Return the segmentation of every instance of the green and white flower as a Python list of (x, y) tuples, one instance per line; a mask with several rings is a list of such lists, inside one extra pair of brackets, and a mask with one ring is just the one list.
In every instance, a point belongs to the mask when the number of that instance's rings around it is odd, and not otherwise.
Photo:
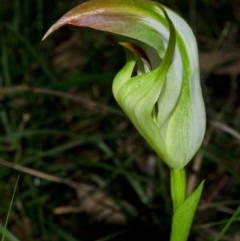
[(118, 103), (141, 134), (166, 164), (172, 169), (182, 169), (188, 163), (198, 150), (202, 142), (205, 131), (205, 112), (199, 78), (198, 52), (195, 38), (189, 26), (181, 17), (161, 4), (147, 0), (92, 0), (78, 6), (67, 13), (62, 17), (49, 29), (44, 38), (60, 27), (66, 24), (92, 28), (113, 33), (125, 48), (127, 60), (125, 65), (116, 76), (113, 83), (113, 93)]

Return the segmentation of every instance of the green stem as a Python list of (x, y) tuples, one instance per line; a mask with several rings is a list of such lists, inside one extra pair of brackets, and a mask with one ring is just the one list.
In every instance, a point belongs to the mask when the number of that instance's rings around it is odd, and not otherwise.
[(183, 169), (176, 170), (172, 168), (171, 173), (171, 193), (173, 204), (173, 215), (171, 233), (170, 241), (187, 241), (192, 223), (201, 195), (204, 183), (203, 181), (194, 192), (190, 196), (186, 198), (186, 177), (185, 170)]
[(179, 206), (184, 202), (186, 194), (186, 176), (185, 169), (171, 169), (171, 174), (170, 172), (171, 178), (171, 195), (173, 203), (173, 213), (175, 213)]

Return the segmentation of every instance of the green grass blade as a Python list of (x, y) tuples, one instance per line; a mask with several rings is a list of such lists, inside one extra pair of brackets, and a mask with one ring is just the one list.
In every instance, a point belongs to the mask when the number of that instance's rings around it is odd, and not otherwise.
[(112, 239), (121, 235), (127, 232), (125, 231), (127, 230), (122, 230), (124, 231), (120, 231), (109, 235), (105, 237), (101, 238), (97, 240), (94, 241), (105, 241), (112, 240)]
[(0, 233), (4, 235), (2, 235), (2, 241), (5, 236), (9, 241), (21, 241), (19, 239), (15, 237), (12, 233), (7, 230), (6, 230), (4, 226), (0, 225)]
[(57, 225), (53, 223), (50, 223), (48, 224), (50, 228), (54, 230), (54, 232), (56, 232), (61, 239), (65, 241), (80, 241), (82, 240), (79, 236), (77, 239), (70, 234), (70, 233), (65, 230), (64, 230)]
[[(6, 235), (7, 226), (11, 210), (11, 209), (15, 195), (19, 179), (19, 175), (17, 178), (17, 179), (14, 189), (10, 204), (7, 215), (4, 227), (3, 229), (1, 241), (4, 241), (4, 239)], [(11, 239), (9, 240), (13, 240), (15, 239)], [(12, 237), (14, 237), (13, 235)]]
[(232, 216), (228, 221), (221, 231), (218, 235), (214, 240), (215, 241), (219, 241), (222, 237), (226, 231), (227, 231), (230, 226), (235, 220), (240, 213), (240, 205), (237, 210), (236, 210)]

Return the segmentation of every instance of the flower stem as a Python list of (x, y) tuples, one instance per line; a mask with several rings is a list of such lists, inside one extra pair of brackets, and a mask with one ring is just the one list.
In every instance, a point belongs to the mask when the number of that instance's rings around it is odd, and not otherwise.
[(173, 203), (173, 213), (175, 213), (179, 206), (184, 202), (186, 194), (186, 176), (185, 169), (171, 169), (171, 174), (170, 172), (171, 178), (171, 195)]
[(171, 233), (170, 241), (187, 241), (195, 213), (200, 199), (203, 186), (204, 182), (202, 182), (194, 192), (190, 196), (186, 198), (186, 175), (184, 169), (171, 169), (171, 195), (173, 203), (173, 213)]

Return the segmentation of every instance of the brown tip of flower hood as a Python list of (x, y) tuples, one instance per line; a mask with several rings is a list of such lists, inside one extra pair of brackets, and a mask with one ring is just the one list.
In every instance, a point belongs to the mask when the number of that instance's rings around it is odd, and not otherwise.
[(53, 32), (69, 22), (69, 18), (70, 12), (68, 12), (68, 13), (64, 15), (54, 24), (50, 27), (50, 28), (45, 34), (42, 39), (42, 41), (47, 37)]
[(103, 25), (104, 23), (103, 19), (99, 20), (100, 19), (95, 16), (107, 11), (107, 12), (111, 9), (112, 9), (114, 13), (114, 7), (112, 8), (110, 3), (109, 5), (109, 0), (100, 1), (96, 0), (92, 0), (81, 4), (74, 8), (69, 11), (65, 14), (53, 25), (51, 27), (46, 33), (42, 39), (43, 40), (54, 31), (58, 29), (64, 25), (69, 24), (77, 26), (85, 26), (98, 28), (97, 26)]

